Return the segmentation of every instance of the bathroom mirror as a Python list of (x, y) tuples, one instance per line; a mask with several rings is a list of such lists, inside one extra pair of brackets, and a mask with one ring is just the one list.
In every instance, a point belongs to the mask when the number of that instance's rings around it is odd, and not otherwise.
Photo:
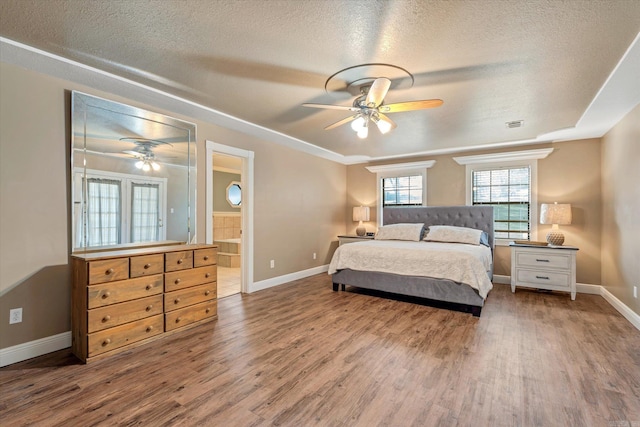
[(190, 241), (194, 235), (196, 176), (195, 124), (190, 123), (160, 114), (82, 93), (72, 91), (72, 147), (71, 151), (72, 197), (72, 229), (73, 251), (142, 246)]

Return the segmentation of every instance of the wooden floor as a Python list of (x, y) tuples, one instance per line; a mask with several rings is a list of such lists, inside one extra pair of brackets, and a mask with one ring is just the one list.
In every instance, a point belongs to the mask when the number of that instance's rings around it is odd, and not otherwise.
[(260, 426), (264, 425), (305, 426), (640, 426), (640, 333), (599, 296), (579, 294), (573, 303), (567, 294), (544, 293), (519, 289), (512, 295), (508, 286), (496, 284), (480, 317), (407, 302), (385, 299), (354, 291), (333, 292), (329, 277), (324, 274), (248, 295), (234, 295), (219, 301), (219, 320), (92, 364), (82, 365), (65, 350), (0, 369), (0, 425), (85, 426), (103, 425), (184, 426)]

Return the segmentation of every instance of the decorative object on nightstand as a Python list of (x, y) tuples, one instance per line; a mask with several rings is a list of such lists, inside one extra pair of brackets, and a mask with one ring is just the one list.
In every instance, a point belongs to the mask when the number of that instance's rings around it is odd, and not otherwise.
[(553, 204), (542, 204), (541, 207), (540, 224), (551, 224), (552, 228), (546, 237), (547, 242), (552, 245), (561, 246), (564, 242), (564, 235), (559, 230), (559, 225), (568, 225), (572, 223), (571, 204), (558, 204), (557, 202)]
[(353, 222), (357, 221), (360, 223), (356, 229), (356, 234), (359, 236), (364, 236), (366, 233), (366, 229), (363, 224), (363, 221), (370, 221), (370, 211), (369, 207), (360, 206), (353, 208)]
[(570, 292), (571, 300), (575, 300), (576, 292), (576, 254), (579, 248), (570, 246), (543, 246), (511, 243), (511, 290), (515, 293), (516, 285), (533, 288), (549, 290)]

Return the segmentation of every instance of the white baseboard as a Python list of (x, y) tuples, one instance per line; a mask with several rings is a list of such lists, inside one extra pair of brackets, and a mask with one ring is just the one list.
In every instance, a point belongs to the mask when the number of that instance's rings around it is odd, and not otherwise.
[(510, 276), (502, 275), (496, 275), (494, 274), (493, 276), (493, 280), (491, 280), (495, 283), (502, 284), (509, 284), (511, 283), (510, 278)]
[(329, 265), (325, 265), (280, 276), (253, 283), (248, 292), (249, 293), (262, 290), (297, 280), (312, 276), (318, 274), (327, 272)]
[(66, 332), (21, 344), (6, 348), (0, 350), (0, 367), (2, 367), (49, 353), (71, 347), (72, 341), (72, 332)]
[(601, 286), (601, 296), (608, 302), (624, 317), (634, 326), (640, 331), (640, 315), (639, 315), (633, 311), (604, 287)]
[(576, 289), (577, 293), (589, 294), (602, 295), (603, 286), (599, 285), (586, 284), (580, 283), (576, 283)]

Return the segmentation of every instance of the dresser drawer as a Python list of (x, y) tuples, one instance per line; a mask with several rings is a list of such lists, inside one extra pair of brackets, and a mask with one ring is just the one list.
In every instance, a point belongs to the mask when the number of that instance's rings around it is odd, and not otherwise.
[(130, 277), (132, 278), (157, 274), (164, 272), (164, 258), (163, 254), (155, 254), (153, 255), (130, 257)]
[(88, 308), (91, 309), (117, 303), (163, 293), (163, 274), (145, 277), (89, 286), (87, 288)]
[(109, 306), (93, 309), (88, 311), (88, 332), (91, 333), (134, 321), (147, 317), (163, 313), (163, 299), (162, 295), (156, 295), (150, 297), (138, 299), (131, 301), (115, 304), (107, 305)]
[(165, 329), (168, 331), (189, 325), (190, 324), (204, 319), (216, 316), (217, 312), (217, 301), (213, 300), (207, 302), (201, 303), (184, 308), (169, 312), (165, 314)]
[(103, 283), (127, 279), (129, 278), (129, 258), (119, 258), (117, 259), (112, 259), (97, 261), (93, 261), (89, 263), (89, 284), (94, 284)]
[(518, 253), (516, 258), (517, 266), (529, 266), (539, 268), (549, 268), (570, 269), (570, 256), (561, 254), (537, 253), (528, 253)]
[(161, 314), (132, 322), (97, 332), (88, 335), (88, 353), (89, 357), (97, 355), (159, 334), (164, 333), (163, 316)]
[(187, 270), (168, 273), (165, 273), (165, 292), (173, 291), (193, 286), (216, 281), (217, 266), (214, 265), (210, 266), (200, 267)]
[(209, 265), (213, 265), (217, 263), (217, 250), (214, 248), (204, 249), (194, 250), (194, 267), (199, 267)]
[(535, 270), (522, 269), (518, 268), (516, 274), (516, 284), (521, 285), (521, 284), (534, 286), (538, 284), (546, 287), (551, 286), (561, 288), (565, 290), (569, 289), (571, 285), (571, 277), (569, 273)]
[(193, 251), (181, 251), (179, 252), (173, 252), (165, 254), (165, 272), (169, 272), (182, 270), (189, 269), (193, 268)]
[(172, 292), (166, 293), (164, 301), (165, 311), (171, 311), (195, 304), (211, 300), (216, 298), (216, 283), (214, 282), (208, 284), (196, 286)]

